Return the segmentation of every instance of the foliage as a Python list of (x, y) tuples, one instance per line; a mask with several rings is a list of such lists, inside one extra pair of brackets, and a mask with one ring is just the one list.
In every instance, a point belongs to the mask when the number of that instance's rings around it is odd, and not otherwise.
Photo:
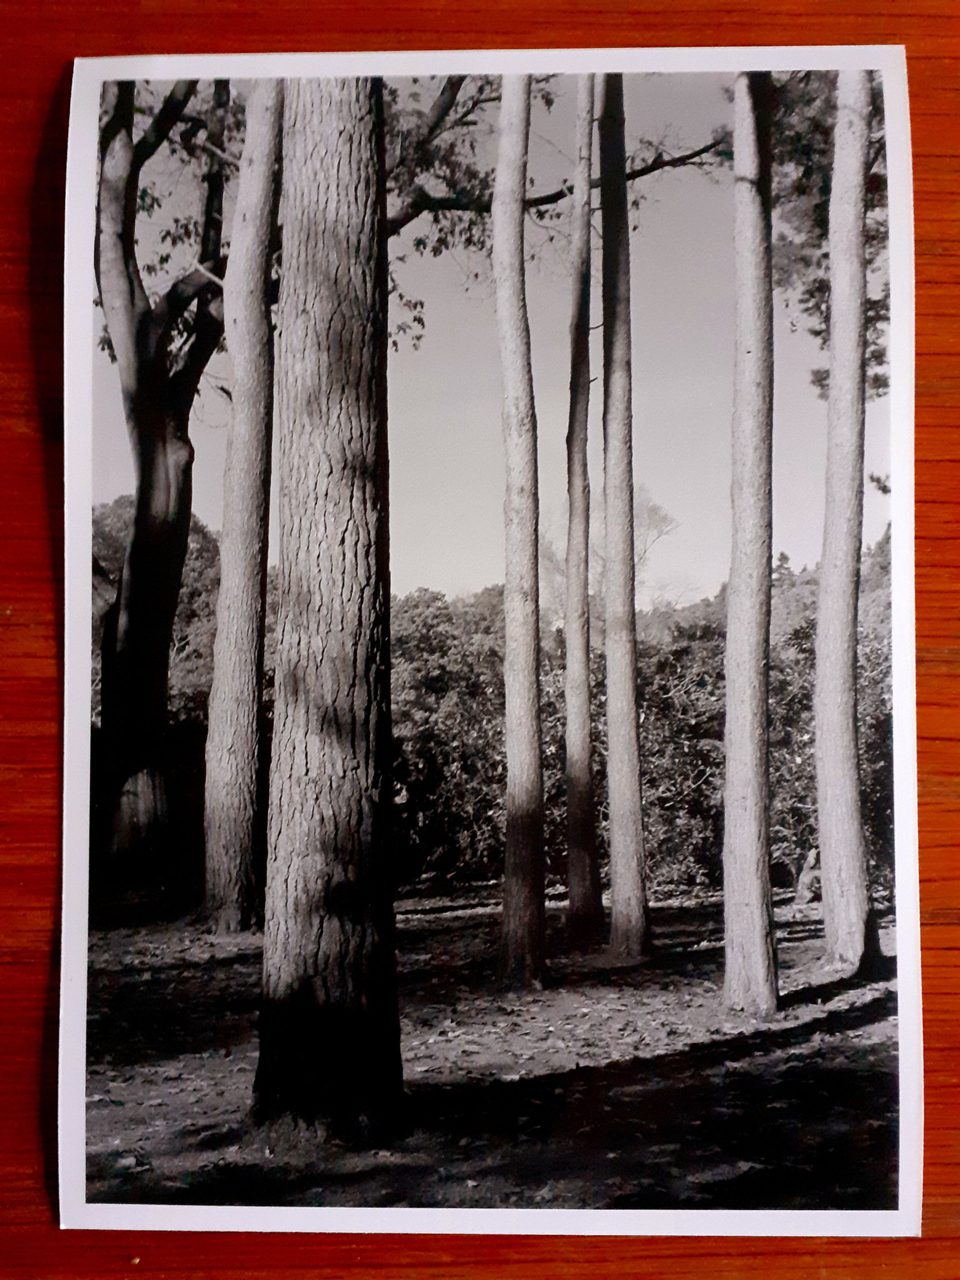
[[(397, 885), (424, 879), (447, 884), (494, 879), (501, 874), (504, 842), (503, 653), (503, 588), (496, 586), (457, 600), (424, 588), (394, 601), (392, 618), (393, 698)], [(684, 608), (661, 605), (638, 617), (638, 686), (644, 778), (644, 818), (651, 890), (659, 896), (719, 888), (722, 829), (724, 698), (724, 593)], [(816, 838), (812, 697), (817, 570), (794, 571), (783, 555), (774, 567), (771, 636), (771, 820), (774, 879), (781, 888), (793, 888)], [(860, 599), (859, 692), (862, 800), (874, 896), (887, 902), (893, 882), (890, 633), (890, 531), (864, 556)], [(194, 516), (171, 655), (170, 713), (173, 724), (203, 728), (211, 673), (219, 567), (216, 537)], [(543, 634), (542, 721), (548, 875), (556, 883), (565, 875), (564, 659), (562, 627), (545, 625)], [(94, 510), (93, 550), (105, 583), (117, 590), (133, 499), (124, 497)], [(605, 848), (605, 690), (602, 652), (596, 647), (590, 660), (597, 826), (601, 849)], [(269, 574), (263, 715), (269, 741), (275, 662), (276, 570)], [(99, 721), (98, 619), (94, 616), (94, 721)]]
[[(194, 515), (192, 519), (182, 585), (175, 619), (170, 664), (168, 703), (171, 721), (205, 721), (207, 699), (212, 678), (216, 599), (219, 583), (219, 547), (217, 537)], [(100, 568), (97, 575), (104, 595), (114, 596), (119, 585), (133, 518), (134, 498), (124, 494), (111, 503), (95, 507), (93, 511), (93, 556)], [(103, 618), (95, 615), (93, 634), (93, 719), (99, 724), (100, 706), (100, 638)]]
[[(415, 255), (437, 257), (450, 251), (488, 254), (497, 108), (500, 100), (500, 76), (414, 77), (384, 81), (384, 121), (388, 225), (391, 236), (410, 223), (417, 224), (410, 242)], [(203, 235), (203, 170), (212, 158), (221, 160), (225, 184), (224, 253), (228, 253), (233, 181), (242, 151), (245, 126), (246, 85), (231, 81), (220, 146), (208, 140), (210, 122), (217, 109), (214, 81), (200, 81), (161, 151), (142, 178), (137, 194), (138, 244), (141, 271), (152, 302), (160, 298), (172, 282), (196, 266)], [(626, 161), (633, 178), (668, 167), (689, 166), (708, 171), (729, 158), (729, 139), (720, 129), (707, 145), (681, 155), (664, 140), (638, 139)], [(400, 282), (407, 253), (394, 251), (390, 256), (391, 344), (396, 351), (404, 340), (417, 349), (425, 330), (424, 303)], [(542, 244), (553, 243), (567, 211), (568, 181), (551, 191), (531, 191), (531, 224), (542, 229)], [(141, 136), (155, 119), (171, 86), (154, 80), (136, 82), (136, 136)], [(555, 76), (533, 77), (532, 98), (543, 109), (550, 112), (555, 102)], [(186, 349), (191, 342), (195, 315), (192, 306), (176, 319), (175, 348)], [(100, 327), (99, 346), (113, 358), (112, 344), (105, 326)], [(630, 183), (632, 209), (642, 201), (643, 182)], [(475, 280), (482, 274), (478, 257), (470, 271)]]
[(414, 77), (402, 82), (384, 83), (386, 148), (388, 159), (388, 201), (408, 202), (413, 191), (422, 191), (425, 198), (420, 202), (426, 215), (413, 242), (415, 250), (435, 257), (452, 248), (488, 248), (488, 229), (484, 206), (488, 207), (494, 172), (487, 155), (494, 122), (484, 108), (500, 102), (499, 76), (464, 77), (445, 116), (438, 121), (433, 113), (447, 82), (441, 77)]
[[(776, 882), (794, 888), (806, 857), (817, 844), (817, 826), (812, 692), (813, 688), (817, 575), (812, 570), (794, 573), (782, 556), (774, 580), (771, 662), (771, 815), (772, 855)], [(892, 725), (890, 566), (890, 528), (863, 557), (859, 609), (858, 664), (858, 710), (860, 749), (861, 801), (874, 897), (888, 901), (893, 888)]]
[(498, 873), (502, 861), (505, 771), (503, 739), (504, 696), (502, 666), (503, 599), (500, 587), (481, 592), (466, 601), (447, 601), (440, 593), (420, 590), (395, 602), (392, 620), (395, 779), (400, 842), (398, 877), (402, 883), (426, 872), (446, 878), (469, 866), (469, 877), (481, 879)]
[[(501, 873), (503, 848), (502, 607), (499, 589), (453, 601), (423, 590), (394, 603), (394, 715), (398, 757), (398, 808), (405, 859), (401, 880), (423, 874), (441, 880), (484, 880)], [(712, 599), (679, 609), (662, 605), (639, 617), (638, 675), (644, 779), (644, 818), (651, 890), (658, 895), (719, 888), (722, 829), (724, 698), (724, 591)], [(782, 555), (774, 570), (771, 666), (771, 783), (772, 854), (776, 883), (792, 890), (809, 853), (817, 847), (812, 700), (817, 571), (794, 571)], [(892, 886), (892, 802), (889, 535), (864, 556), (860, 613), (860, 707), (862, 798), (874, 896), (887, 900)], [(563, 633), (544, 629), (542, 672), (542, 725), (548, 873), (554, 881), (563, 879), (565, 848)], [(605, 694), (602, 653), (594, 650), (591, 673), (598, 832), (602, 849), (605, 845)]]
[(708, 618), (674, 624), (665, 644), (642, 643), (639, 647), (641, 738), (644, 796), (645, 845), (648, 851), (650, 889), (660, 893), (696, 888), (719, 888), (722, 823), (724, 700), (723, 667), (724, 636), (721, 625)]
[[(500, 76), (470, 76), (462, 77), (416, 77), (384, 84), (387, 170), (388, 226), (391, 237), (413, 222), (412, 250), (416, 255), (436, 257), (453, 251), (467, 255), (469, 279), (480, 280), (491, 243), (490, 214), (493, 185), (496, 115), (500, 100)], [(721, 128), (705, 143), (689, 151), (680, 151), (666, 138), (636, 140), (626, 159), (631, 209), (636, 212), (643, 198), (645, 176), (673, 168), (690, 167), (709, 173), (730, 160), (730, 135)], [(528, 231), (525, 253), (531, 262), (558, 240), (565, 247), (568, 237), (562, 225), (568, 218), (572, 181), (566, 176), (546, 190), (532, 173), (527, 201)], [(404, 253), (391, 254), (391, 292), (394, 302), (391, 336), (395, 350), (402, 336), (418, 346), (424, 329), (423, 303), (400, 287), (397, 268), (406, 262)], [(533, 106), (551, 112), (556, 99), (556, 76), (533, 76), (531, 92)]]
[[(224, 203), (231, 203), (231, 184), (239, 164), (245, 126), (245, 97), (231, 93), (224, 107), (222, 90), (217, 97), (214, 81), (200, 81), (162, 148), (141, 173), (137, 191), (135, 240), (138, 266), (152, 307), (159, 304), (173, 284), (198, 264), (204, 237), (206, 183), (203, 174), (210, 162), (219, 160), (224, 184)], [(171, 84), (145, 80), (135, 83), (134, 118), (134, 140), (135, 144), (156, 120)], [(169, 344), (171, 369), (175, 368), (191, 345), (196, 319), (195, 301), (175, 319)], [(99, 331), (98, 346), (114, 361), (116, 356), (105, 323)], [(222, 118), (223, 137), (217, 147), (208, 138), (215, 115)], [(228, 250), (228, 237), (224, 234), (221, 247), (224, 253)]]
[(809, 613), (771, 647), (770, 680), (771, 719), (770, 732), (770, 836), (772, 876), (775, 887), (795, 888), (808, 853), (817, 846), (817, 809), (814, 746), (813, 698), (815, 622), (814, 613)]
[(884, 900), (892, 902), (894, 874), (893, 821), (893, 750), (890, 561), (890, 527), (864, 558), (862, 563), (858, 650), (858, 706), (860, 731), (861, 798), (872, 885)]
[[(836, 94), (836, 73), (821, 71), (795, 72), (778, 81), (774, 135), (773, 199), (776, 231), (773, 249), (774, 283), (798, 309), (823, 350), (828, 345), (830, 292), (828, 236)], [(889, 281), (887, 271), (887, 186), (882, 84), (875, 75), (872, 86), (872, 114), (866, 195), (867, 207), (865, 227), (868, 291), (866, 305), (867, 339), (867, 392), (879, 396), (887, 390), (886, 327), (889, 317)], [(811, 378), (823, 395), (827, 386), (828, 370), (816, 369)]]

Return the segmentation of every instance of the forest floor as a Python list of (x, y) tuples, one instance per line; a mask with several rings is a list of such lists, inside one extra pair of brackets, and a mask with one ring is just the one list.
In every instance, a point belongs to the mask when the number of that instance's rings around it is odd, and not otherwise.
[(406, 899), (398, 907), (403, 1053), (408, 1103), (407, 1134), (386, 1149), (364, 1150), (253, 1127), (248, 1116), (257, 1052), (256, 1030), (261, 938), (252, 933), (217, 938), (195, 921), (93, 932), (90, 947), (87, 1111), (88, 1199), (106, 1202), (372, 1206), (683, 1208), (889, 1208), (897, 1202), (897, 1010), (892, 920), (881, 929), (889, 975), (870, 983), (832, 979), (822, 971), (819, 908), (782, 904), (777, 910), (782, 1010), (763, 1024), (721, 1008), (722, 924), (719, 903), (654, 907), (655, 955), (643, 964), (616, 963), (605, 953), (563, 956), (560, 904), (548, 910), (552, 960), (545, 990), (517, 995), (494, 989), (499, 911), (491, 893), (457, 900)]

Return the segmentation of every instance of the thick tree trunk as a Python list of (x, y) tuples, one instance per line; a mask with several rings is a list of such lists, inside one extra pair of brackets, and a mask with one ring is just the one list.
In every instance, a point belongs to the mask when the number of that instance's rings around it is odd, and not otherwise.
[(565, 663), (568, 932), (573, 945), (588, 945), (599, 937), (604, 920), (596, 840), (591, 753), (590, 685), (589, 552), (590, 494), (587, 452), (590, 374), (591, 210), (592, 139), (594, 124), (594, 76), (582, 75), (578, 82), (577, 129), (577, 163), (574, 179), (571, 248), (573, 284), (573, 304), (570, 328), (571, 363), (569, 419), (567, 437), (568, 522), (566, 561)]
[(504, 599), (505, 621), (505, 742), (507, 762), (506, 835), (500, 974), (507, 983), (525, 986), (541, 981), (544, 963), (544, 833), (539, 682), (540, 640), (539, 632), (537, 423), (535, 414), (523, 252), (523, 227), (530, 106), (530, 77), (505, 76), (503, 82), (498, 157), (492, 207), (493, 262), (503, 389), (502, 415), (506, 473), (505, 517), (506, 569)]
[(773, 367), (770, 201), (770, 157), (771, 81), (768, 73), (738, 74), (735, 86), (734, 172), (736, 283), (736, 354), (732, 468), (732, 544), (725, 658), (726, 693), (724, 826), (725, 1004), (765, 1017), (777, 1007), (777, 976), (769, 860), (768, 686), (771, 587), (771, 475)]
[(386, 418), (386, 265), (382, 89), (379, 80), (287, 80), (284, 92), (282, 229), (284, 267), (280, 294), (276, 376), (280, 519), (278, 642), (264, 934), (264, 983), (254, 1109), (261, 1119), (290, 1113), (350, 1133), (370, 1132), (395, 1119), (402, 1088), (391, 897), (388, 477)]
[(599, 127), (601, 200), (603, 243), (602, 266), (604, 379), (605, 631), (607, 694), (609, 843), (611, 888), (611, 948), (626, 956), (643, 956), (649, 947), (638, 728), (633, 500), (632, 404), (629, 232), (626, 179), (622, 74), (603, 75)]
[(225, 468), (223, 526), (220, 544), (220, 581), (206, 752), (205, 803), (206, 909), (221, 932), (248, 928), (258, 912), (258, 781), (261, 764), (261, 702), (273, 398), (273, 338), (270, 313), (271, 246), (275, 224), (277, 172), (282, 116), (282, 81), (258, 81), (247, 102), (245, 142), (224, 294), (226, 336), (234, 371), (233, 418)]
[(833, 173), (829, 212), (830, 305), (830, 369), (826, 497), (816, 636), (815, 743), (823, 913), (828, 959), (849, 970), (856, 970), (864, 956), (869, 904), (865, 845), (860, 803), (857, 727), (857, 625), (863, 505), (865, 309), (864, 195), (869, 132), (870, 88), (868, 72), (839, 72), (838, 77)]

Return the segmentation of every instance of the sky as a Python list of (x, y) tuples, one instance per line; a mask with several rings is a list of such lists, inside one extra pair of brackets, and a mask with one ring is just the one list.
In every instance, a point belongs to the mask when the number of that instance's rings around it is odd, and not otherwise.
[[(680, 168), (640, 180), (643, 196), (631, 238), (635, 483), (672, 518), (673, 530), (655, 544), (642, 568), (637, 594), (641, 607), (663, 600), (684, 604), (715, 594), (728, 575), (730, 532), (730, 447), (733, 378), (734, 278), (732, 177), (727, 169), (713, 175)], [(403, 292), (423, 299), (426, 330), (418, 351), (403, 341), (389, 364), (389, 431), (391, 462), (391, 567), (393, 590), (401, 595), (422, 585), (458, 596), (504, 580), (503, 461), (500, 420), (500, 382), (493, 289), (487, 265), (472, 253), (422, 258), (411, 250), (416, 224), (390, 245)], [(810, 370), (825, 363), (825, 355), (780, 297), (775, 306), (774, 553), (785, 551), (796, 569), (819, 560), (825, 479), (826, 407), (810, 383)], [(565, 439), (568, 406), (570, 283), (561, 224), (552, 246), (530, 226), (527, 290), (539, 435), (540, 489), (543, 533), (562, 554), (566, 516)], [(701, 73), (625, 76), (627, 147), (645, 137), (678, 151), (700, 146), (732, 118), (727, 76)], [(223, 466), (229, 426), (229, 403), (214, 384), (230, 380), (229, 356), (220, 356), (201, 392), (190, 427), (195, 447), (194, 511), (214, 531), (221, 527)], [(133, 489), (133, 474), (115, 371), (105, 355), (95, 353), (94, 502), (104, 502)], [(553, 110), (534, 105), (530, 142), (530, 169), (534, 190), (545, 190), (571, 175), (576, 84), (567, 76), (556, 79)], [(599, 239), (595, 238), (593, 376), (589, 453), (594, 506), (602, 503)], [(889, 473), (889, 403), (884, 399), (867, 405), (865, 473)], [(890, 500), (866, 484), (863, 540), (869, 545), (881, 535), (890, 517)], [(195, 199), (191, 184), (178, 183), (178, 199)], [(271, 560), (277, 556), (276, 526), (272, 524)]]

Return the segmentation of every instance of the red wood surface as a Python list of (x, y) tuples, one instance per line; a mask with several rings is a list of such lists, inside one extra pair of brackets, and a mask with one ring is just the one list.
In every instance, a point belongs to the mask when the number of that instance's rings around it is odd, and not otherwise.
[[(960, 66), (960, 6), (956, 0), (775, 0), (683, 0), (672, 7), (664, 0), (521, 0), (300, 3), (276, 0), (262, 6), (177, 0), (36, 0), (32, 3), (1, 0), (0, 16), (0, 512), (0, 1034), (0, 1275), (15, 1277), (400, 1276), (593, 1276), (944, 1277), (960, 1277), (960, 712)], [(907, 44), (915, 163), (917, 258), (917, 572), (921, 874), (926, 1089), (924, 1239), (917, 1241), (833, 1241), (299, 1236), (62, 1232), (56, 1227), (55, 1105), (58, 972), (62, 607), (62, 202), (70, 60), (78, 54), (472, 47), (848, 43)]]

